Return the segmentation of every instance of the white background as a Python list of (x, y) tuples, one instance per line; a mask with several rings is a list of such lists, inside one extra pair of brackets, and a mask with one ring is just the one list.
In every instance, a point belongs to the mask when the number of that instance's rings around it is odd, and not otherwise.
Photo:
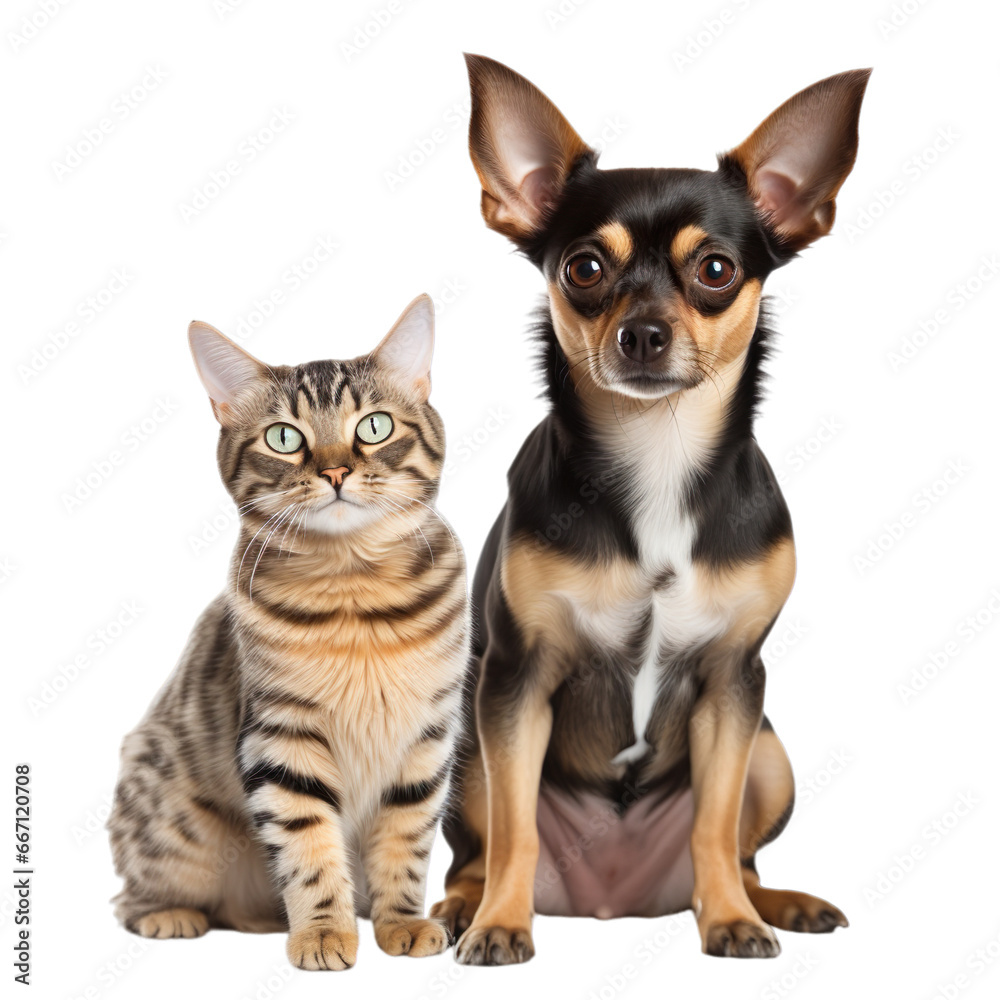
[[(978, 948), (1000, 956), (996, 707), (1000, 596), (996, 513), (997, 269), (966, 285), (1000, 246), (997, 206), (997, 9), (983, 2), (863, 3), (566, 1), (473, 4), (450, 0), (403, 0), (362, 50), (344, 50), (384, 0), (332, 4), (185, 0), (153, 5), (114, 0), (71, 1), (27, 40), (23, 17), (46, 21), (40, 5), (14, 0), (2, 11), (3, 181), (0, 214), (4, 356), (3, 606), (6, 677), (4, 772), (13, 815), (13, 763), (33, 764), (33, 989), (47, 997), (427, 996), (689, 997), (996, 996), (1000, 969), (977, 964)], [(479, 188), (465, 150), (467, 86), (461, 50), (484, 52), (517, 68), (551, 95), (585, 139), (606, 145), (602, 164), (708, 167), (793, 92), (830, 73), (872, 64), (857, 167), (843, 190), (835, 233), (771, 278), (781, 336), (758, 437), (783, 481), (795, 523), (800, 567), (797, 585), (769, 644), (768, 711), (797, 769), (800, 801), (788, 831), (760, 857), (765, 883), (825, 893), (847, 911), (853, 927), (822, 938), (780, 933), (784, 954), (768, 963), (703, 958), (691, 915), (656, 921), (536, 920), (537, 959), (519, 969), (460, 969), (449, 955), (419, 960), (383, 956), (364, 923), (357, 967), (344, 975), (290, 972), (282, 937), (213, 932), (199, 941), (143, 942), (118, 928), (107, 900), (117, 889), (103, 827), (122, 734), (134, 725), (176, 659), (197, 613), (222, 586), (235, 533), (215, 467), (216, 426), (189, 357), (184, 330), (192, 317), (215, 323), (269, 363), (352, 356), (370, 349), (418, 291), (442, 298), (433, 395), (449, 429), (452, 466), (439, 503), (474, 558), (503, 498), (505, 468), (542, 412), (525, 325), (543, 282), (478, 216)], [(185, 220), (181, 210), (233, 159), (241, 169), (205, 209)], [(118, 450), (122, 459), (83, 502), (69, 506), (76, 482)], [(295, 118), (250, 161), (242, 143), (267, 125), (277, 108)], [(0, 889), (4, 978), (12, 975), (12, 893)], [(86, 304), (119, 270), (129, 281), (88, 323)], [(92, 152), (65, 171), (71, 151), (105, 117), (112, 126)], [(130, 601), (142, 610), (101, 652), (99, 635)], [(948, 645), (945, 664), (918, 694), (899, 691)], [(433, 856), (429, 898), (438, 897), (448, 859), (443, 843)], [(285, 300), (251, 330), (255, 302), (277, 290)], [(433, 152), (401, 181), (387, 176), (418, 156), (421, 142)], [(339, 248), (319, 266), (308, 260), (321, 237)], [(283, 274), (312, 267), (310, 279), (293, 290)], [(60, 671), (82, 653), (88, 664), (67, 682)], [(149, 69), (166, 78), (142, 96)], [(121, 93), (141, 95), (123, 118)], [(940, 309), (937, 336), (919, 333)], [(891, 363), (909, 337), (909, 360)]]

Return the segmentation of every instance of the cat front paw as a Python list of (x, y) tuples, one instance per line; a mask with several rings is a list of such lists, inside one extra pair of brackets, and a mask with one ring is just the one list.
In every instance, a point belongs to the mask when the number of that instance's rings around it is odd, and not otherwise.
[(290, 932), (286, 946), (289, 962), (302, 970), (319, 971), (325, 970), (339, 971), (351, 968), (355, 964), (358, 944), (358, 934), (356, 928), (336, 928), (327, 926), (301, 928)]
[(209, 921), (202, 911), (184, 907), (178, 907), (145, 914), (127, 925), (130, 930), (143, 937), (164, 939), (175, 938), (198, 938), (209, 930)]
[(438, 954), (447, 949), (450, 939), (448, 929), (440, 919), (418, 919), (404, 922), (388, 922), (376, 923), (374, 929), (376, 941), (381, 949), (391, 955), (406, 955), (417, 957)]

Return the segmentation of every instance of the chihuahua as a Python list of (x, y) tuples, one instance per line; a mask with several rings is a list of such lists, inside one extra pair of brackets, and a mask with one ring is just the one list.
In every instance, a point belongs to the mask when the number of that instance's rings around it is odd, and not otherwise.
[(551, 409), (525, 442), (508, 472), (509, 497), (485, 544), (473, 585), (474, 665), (466, 691), (470, 715), (456, 806), (444, 829), (454, 854), (443, 900), (432, 910), (458, 934), (457, 959), (465, 964), (508, 964), (532, 957), (532, 913), (606, 917), (653, 916), (694, 908), (704, 953), (721, 956), (770, 957), (780, 950), (772, 928), (823, 933), (848, 924), (840, 909), (810, 894), (762, 887), (754, 856), (782, 831), (791, 813), (795, 787), (787, 755), (763, 712), (765, 677), (760, 648), (790, 592), (796, 567), (789, 512), (752, 429), (770, 337), (761, 300), (764, 278), (832, 228), (836, 195), (856, 159), (858, 117), (870, 70), (838, 74), (801, 91), (771, 114), (744, 142), (718, 158), (718, 169), (598, 169), (595, 155), (545, 94), (511, 69), (486, 57), (467, 56), (472, 95), (470, 151), (482, 188), (481, 207), (487, 226), (507, 236), (544, 275), (549, 294), (536, 326)]

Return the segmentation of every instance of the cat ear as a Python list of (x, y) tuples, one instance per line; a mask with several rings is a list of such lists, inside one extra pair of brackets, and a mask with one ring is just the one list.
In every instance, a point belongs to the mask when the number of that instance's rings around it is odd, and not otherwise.
[(431, 298), (425, 293), (413, 300), (405, 309), (390, 331), (372, 353), (381, 365), (394, 377), (418, 396), (421, 402), (426, 402), (430, 392), (430, 368), (434, 343), (434, 310)]
[(797, 251), (831, 230), (835, 212), (835, 196), (854, 165), (858, 142), (858, 122), (863, 98), (871, 69), (849, 71), (824, 79), (793, 96), (769, 116), (744, 142), (720, 158), (720, 163), (735, 161), (745, 176), (749, 192), (767, 225), (787, 248)]
[(268, 379), (268, 368), (208, 323), (193, 321), (189, 327), (189, 341), (199, 375), (209, 395), (215, 415), (221, 425), (228, 426), (233, 422), (233, 406), (235, 401), (251, 387)]
[(562, 194), (564, 185), (573, 166), (583, 155), (596, 158), (596, 154), (581, 138), (553, 103), (529, 81), (503, 64), (482, 56), (466, 54), (472, 99), (469, 138), (470, 155), (482, 186), (481, 211), (488, 226), (506, 235), (515, 242), (523, 242), (538, 232)]

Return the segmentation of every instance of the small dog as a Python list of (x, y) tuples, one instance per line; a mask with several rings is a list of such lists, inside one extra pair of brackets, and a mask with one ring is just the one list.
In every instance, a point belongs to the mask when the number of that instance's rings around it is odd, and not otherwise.
[(546, 96), (513, 70), (482, 56), (467, 56), (472, 92), (470, 152), (482, 186), (482, 215), (543, 272), (549, 298), (537, 325), (551, 411), (526, 440), (509, 471), (509, 498), (486, 542), (473, 585), (476, 671), (466, 693), (476, 724), (466, 735), (466, 765), (458, 780), (459, 807), (444, 828), (454, 853), (444, 898), (432, 911), (461, 933), (456, 958), (466, 964), (516, 964), (532, 957), (531, 915), (654, 916), (694, 907), (704, 953), (765, 958), (780, 951), (772, 928), (823, 933), (848, 924), (839, 908), (808, 894), (761, 887), (754, 855), (783, 830), (793, 806), (794, 782), (786, 753), (763, 713), (765, 674), (759, 651), (793, 584), (795, 561), (790, 518), (771, 469), (754, 440), (753, 423), (769, 335), (760, 305), (765, 277), (832, 228), (836, 194), (855, 162), (860, 108), (870, 70), (857, 70), (824, 79), (789, 99), (710, 172), (691, 169), (597, 169), (595, 155)]

